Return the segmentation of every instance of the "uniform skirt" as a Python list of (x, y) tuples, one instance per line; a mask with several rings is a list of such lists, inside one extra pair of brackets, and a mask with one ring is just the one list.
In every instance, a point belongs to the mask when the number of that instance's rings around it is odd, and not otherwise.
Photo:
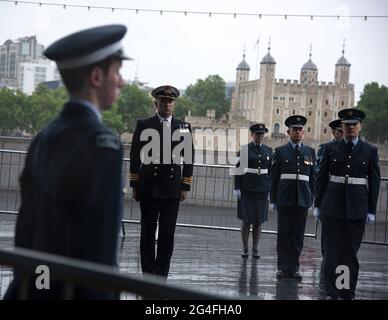
[(237, 217), (244, 222), (248, 224), (262, 224), (268, 220), (268, 208), (269, 206), (268, 193), (264, 192), (256, 193), (258, 192), (247, 192), (241, 191), (241, 197), (238, 201), (237, 206)]

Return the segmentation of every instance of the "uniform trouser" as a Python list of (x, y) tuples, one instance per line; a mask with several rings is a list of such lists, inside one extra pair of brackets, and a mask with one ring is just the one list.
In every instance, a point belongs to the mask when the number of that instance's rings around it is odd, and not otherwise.
[[(169, 272), (171, 256), (173, 252), (175, 227), (179, 208), (179, 199), (163, 199), (145, 198), (140, 200), (141, 216), (141, 234), (140, 241), (141, 263), (143, 273), (149, 273), (167, 277)], [(159, 227), (157, 243), (157, 252), (155, 257), (155, 236), (158, 218), (159, 218)]]
[[(365, 221), (361, 220), (348, 220), (343, 218), (327, 217), (322, 217), (324, 241), (324, 253), (325, 251), (324, 262), (325, 286), (326, 295), (334, 297), (340, 297), (346, 299), (354, 299), (357, 282), (359, 269), (359, 265), (357, 257), (357, 253), (360, 247), (365, 227)], [(343, 288), (337, 288), (336, 283), (337, 277), (341, 276), (338, 282), (342, 286), (346, 285), (342, 280), (345, 273), (339, 269), (337, 274), (335, 269), (341, 265), (349, 267), (349, 289)]]
[(308, 208), (297, 206), (277, 206), (278, 216), (277, 250), (278, 258), (277, 264), (278, 266), (278, 270), (288, 273), (293, 273), (299, 271), (299, 258), (303, 248), (305, 225), (307, 216)]
[(324, 256), (324, 234), (322, 220), (321, 222), (321, 252), (323, 258)]

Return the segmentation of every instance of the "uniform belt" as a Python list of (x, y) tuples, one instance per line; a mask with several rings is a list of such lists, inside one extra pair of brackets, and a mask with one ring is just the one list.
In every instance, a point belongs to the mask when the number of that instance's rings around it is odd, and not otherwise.
[(339, 176), (331, 175), (329, 180), (332, 182), (339, 183), (347, 184), (360, 185), (368, 185), (368, 179), (364, 178), (358, 178), (346, 176)]
[(263, 174), (268, 174), (268, 169), (260, 169), (244, 168), (244, 172), (248, 173), (252, 173), (260, 175)]
[(297, 180), (309, 181), (309, 176), (300, 174), (281, 174), (280, 179), (284, 179)]

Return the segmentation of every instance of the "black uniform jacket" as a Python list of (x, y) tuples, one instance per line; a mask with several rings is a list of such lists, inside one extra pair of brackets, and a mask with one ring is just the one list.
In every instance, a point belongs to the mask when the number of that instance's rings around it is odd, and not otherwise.
[[(270, 176), (272, 156), (272, 148), (262, 144), (259, 150), (255, 144), (253, 142), (242, 146), (239, 155), (240, 159), (236, 166), (239, 170), (235, 176), (235, 190), (254, 192), (269, 192), (270, 188)], [(257, 172), (246, 172), (246, 164), (248, 164), (248, 168)], [(260, 170), (267, 170), (269, 173), (261, 173)]]
[[(171, 133), (163, 130), (159, 117), (156, 115), (147, 119), (138, 120), (133, 137), (130, 154), (130, 186), (137, 189), (141, 195), (147, 195), (154, 198), (169, 199), (178, 199), (182, 190), (189, 191), (192, 183), (194, 151), (191, 127), (189, 123), (183, 122), (173, 117), (171, 120)], [(183, 171), (181, 168), (181, 162), (183, 156)], [(153, 137), (148, 135), (153, 133)]]
[[(100, 121), (94, 113), (81, 104), (68, 102), (64, 107), (59, 116), (46, 126), (33, 140), (29, 148), (24, 169), (20, 177), (21, 193), (21, 205), (16, 225), (15, 242), (16, 246), (114, 266), (116, 262), (117, 241), (123, 206), (122, 177), (122, 146), (118, 137)], [(35, 290), (39, 297), (45, 291), (48, 298), (59, 298), (55, 294), (55, 290), (43, 290), (39, 293)]]
[[(286, 144), (276, 148), (273, 156), (271, 178), (271, 202), (279, 206), (299, 206), (307, 208), (312, 206), (315, 187), (316, 163), (316, 157), (314, 148), (302, 144), (299, 157), (290, 142)], [(304, 175), (308, 177), (308, 181), (300, 179), (281, 179), (282, 174)]]
[[(368, 212), (375, 215), (380, 184), (380, 170), (378, 162), (378, 152), (376, 147), (360, 139), (354, 148), (350, 156), (347, 153), (345, 139), (340, 140), (326, 145), (320, 165), (316, 185), (316, 191), (315, 206), (320, 208), (320, 215), (337, 217), (351, 219), (360, 219), (365, 220)], [(330, 180), (331, 175), (344, 177), (365, 178), (369, 179), (367, 185), (348, 184), (332, 182)]]

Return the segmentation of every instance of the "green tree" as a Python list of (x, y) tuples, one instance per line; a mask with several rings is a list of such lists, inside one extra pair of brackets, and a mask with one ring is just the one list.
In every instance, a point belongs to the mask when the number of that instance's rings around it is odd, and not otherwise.
[(206, 116), (206, 109), (215, 109), (216, 113), (216, 118), (220, 117), (227, 112), (230, 108), (230, 100), (225, 97), (225, 81), (218, 75), (210, 75), (204, 80), (201, 79), (197, 80), (196, 84), (188, 86), (186, 90), (185, 95), (196, 105), (193, 111), (193, 115), (202, 116)]
[(385, 143), (388, 139), (388, 89), (385, 85), (380, 86), (375, 82), (364, 85), (364, 89), (357, 106), (367, 114), (363, 124), (362, 134), (369, 140), (379, 143)]
[(154, 113), (153, 103), (151, 98), (147, 92), (139, 88), (136, 84), (128, 85), (123, 88), (120, 97), (117, 101), (118, 113), (121, 115), (123, 123), (123, 131), (129, 132), (133, 132), (136, 125), (137, 119), (144, 118), (150, 116)]
[(117, 104), (115, 104), (108, 110), (103, 112), (103, 115), (102, 113), (104, 123), (110, 128), (115, 131), (119, 134), (121, 134), (125, 131), (125, 127), (123, 122), (122, 115), (118, 112), (118, 108)]
[(183, 95), (176, 100), (175, 104), (174, 113), (173, 111), (174, 117), (175, 117), (183, 121), (184, 121), (185, 117), (186, 116), (187, 116), (190, 110), (193, 115), (196, 113), (195, 110), (195, 103), (190, 99), (187, 96)]
[(27, 103), (27, 96), (19, 90), (13, 90), (6, 88), (2, 88), (0, 91), (0, 134), (5, 135), (10, 134), (14, 130), (19, 128), (23, 129), (24, 110)]
[(37, 133), (40, 130), (51, 120), (56, 116), (61, 109), (67, 98), (62, 89), (52, 90), (48, 89), (46, 85), (40, 84), (36, 89), (34, 93), (29, 97), (29, 101), (25, 115), (24, 125), (26, 130), (33, 134)]

